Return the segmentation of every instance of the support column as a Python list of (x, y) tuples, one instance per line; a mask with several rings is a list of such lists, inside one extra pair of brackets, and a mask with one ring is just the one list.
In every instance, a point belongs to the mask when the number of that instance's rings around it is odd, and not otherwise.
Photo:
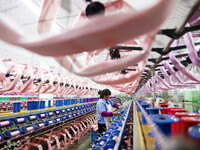
[(154, 66), (151, 70), (153, 81), (153, 86), (152, 84), (153, 90), (153, 96), (152, 105), (153, 103), (153, 106), (156, 101), (155, 88), (155, 69)]

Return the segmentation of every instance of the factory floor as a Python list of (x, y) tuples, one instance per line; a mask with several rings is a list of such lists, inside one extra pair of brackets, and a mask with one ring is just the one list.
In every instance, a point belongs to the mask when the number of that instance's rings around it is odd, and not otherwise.
[(90, 150), (92, 148), (91, 143), (91, 133), (87, 133), (81, 137), (78, 141), (76, 144), (76, 142), (68, 147), (68, 150)]
[[(155, 138), (153, 137), (148, 136), (147, 134), (150, 132), (151, 132), (151, 131), (148, 124), (140, 124), (141, 129), (142, 133), (142, 137), (144, 144), (145, 149), (148, 150), (155, 150)], [(142, 113), (140, 112), (138, 112), (139, 117), (139, 121), (142, 121)]]

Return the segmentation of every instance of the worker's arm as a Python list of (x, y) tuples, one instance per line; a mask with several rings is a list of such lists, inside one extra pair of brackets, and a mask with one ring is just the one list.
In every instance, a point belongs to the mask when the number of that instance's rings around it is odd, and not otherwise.
[(106, 104), (102, 103), (97, 103), (97, 109), (103, 117), (109, 117), (113, 116), (113, 113), (111, 112), (107, 112), (107, 109)]
[(99, 113), (104, 117), (109, 117), (113, 116), (113, 112), (110, 112), (104, 111)]
[(100, 112), (100, 114), (104, 117), (110, 117), (114, 115), (118, 115), (118, 112), (109, 112), (103, 111), (105, 112)]
[(120, 106), (120, 105), (112, 101), (110, 101), (110, 102), (112, 106), (113, 107), (117, 109), (123, 108)]
[(119, 108), (120, 106), (120, 105), (114, 102), (113, 107), (118, 108), (116, 109), (121, 109)]

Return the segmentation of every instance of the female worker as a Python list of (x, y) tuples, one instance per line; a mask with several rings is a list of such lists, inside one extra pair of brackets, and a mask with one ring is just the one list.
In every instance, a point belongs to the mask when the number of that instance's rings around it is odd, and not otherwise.
[(97, 113), (98, 127), (98, 136), (102, 136), (103, 132), (107, 131), (106, 130), (110, 125), (112, 120), (111, 119), (112, 116), (114, 115), (118, 115), (118, 112), (112, 112), (112, 107), (114, 107), (118, 109), (123, 108), (118, 105), (118, 104), (113, 102), (109, 100), (110, 94), (111, 96), (111, 91), (109, 89), (105, 89), (102, 91), (97, 92), (100, 94), (100, 98), (97, 103), (96, 108)]

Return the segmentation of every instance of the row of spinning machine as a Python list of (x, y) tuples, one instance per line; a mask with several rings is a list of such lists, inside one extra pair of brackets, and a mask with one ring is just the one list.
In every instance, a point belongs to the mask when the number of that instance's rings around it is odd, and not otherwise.
[(124, 142), (124, 138), (126, 133), (127, 125), (129, 119), (131, 107), (132, 105), (132, 101), (129, 101), (127, 106), (119, 112), (119, 116), (115, 119), (113, 121), (109, 128), (104, 132), (102, 137), (99, 138), (97, 143), (93, 146), (92, 150), (112, 150), (117, 149), (121, 150)]
[[(76, 118), (85, 114), (87, 114), (90, 112), (94, 112), (95, 108), (94, 103), (92, 104), (86, 104), (73, 107), (59, 109), (35, 114), (11, 118), (2, 120), (0, 123), (0, 148), (4, 147), (4, 148), (8, 145), (8, 141), (13, 139), (13, 138), (22, 136), (25, 134), (42, 129), (42, 128), (50, 126), (54, 124), (58, 124), (59, 122), (63, 122), (68, 120), (72, 118)], [(88, 127), (87, 123), (84, 123), (83, 127)], [(91, 126), (94, 121), (95, 123), (94, 117), (92, 122), (90, 121)], [(14, 147), (18, 147), (20, 146), (16, 144)], [(81, 126), (80, 128), (76, 130), (82, 129), (83, 130)], [(68, 138), (70, 138), (69, 135)]]

